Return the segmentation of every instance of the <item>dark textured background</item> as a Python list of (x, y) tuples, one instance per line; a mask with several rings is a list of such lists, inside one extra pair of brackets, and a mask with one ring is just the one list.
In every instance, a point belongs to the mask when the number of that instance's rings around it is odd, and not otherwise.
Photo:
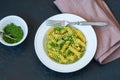
[[(60, 12), (53, 3), (53, 0), (0, 0), (0, 19), (1, 19), (6, 16), (11, 15), (17, 15), (21, 17), (27, 22), (29, 30), (29, 33), (26, 39), (23, 43), (18, 46), (14, 47), (8, 47), (1, 44), (0, 45), (0, 80), (120, 80), (120, 59), (118, 59), (112, 62), (105, 65), (101, 65), (94, 60), (94, 59), (84, 68), (76, 72), (67, 74), (58, 73), (51, 70), (44, 66), (39, 60), (36, 55), (34, 48), (34, 40), (35, 34), (40, 24), (46, 19), (56, 14), (60, 13)], [(106, 2), (110, 8), (114, 15), (120, 24), (120, 0), (106, 0)]]

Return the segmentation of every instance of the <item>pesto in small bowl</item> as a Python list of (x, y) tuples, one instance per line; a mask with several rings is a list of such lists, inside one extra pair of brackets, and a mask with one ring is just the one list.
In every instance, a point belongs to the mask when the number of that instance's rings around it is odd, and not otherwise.
[(11, 44), (19, 42), (23, 37), (23, 31), (20, 26), (15, 25), (14, 23), (9, 23), (11, 24), (7, 24), (4, 28), (3, 30), (5, 34), (6, 34), (13, 38), (13, 39), (10, 38), (5, 36), (4, 34), (3, 37), (4, 41)]
[(22, 43), (26, 38), (28, 34), (28, 27), (26, 22), (25, 21), (25, 20), (18, 16), (14, 15), (10, 15), (8, 16), (7, 16), (2, 19), (1, 18), (0, 25), (0, 31), (2, 34), (0, 37), (0, 43), (1, 43), (7, 46), (16, 46)]

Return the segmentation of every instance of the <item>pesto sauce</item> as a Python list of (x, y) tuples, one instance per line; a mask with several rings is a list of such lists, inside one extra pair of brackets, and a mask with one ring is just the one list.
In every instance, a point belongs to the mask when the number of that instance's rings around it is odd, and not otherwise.
[(15, 39), (11, 39), (7, 37), (4, 35), (3, 36), (4, 41), (8, 43), (12, 43), (11, 44), (19, 42), (23, 37), (23, 31), (20, 26), (15, 25), (14, 23), (9, 23), (11, 24), (6, 25), (4, 29), (3, 28), (4, 32), (5, 33), (9, 35)]

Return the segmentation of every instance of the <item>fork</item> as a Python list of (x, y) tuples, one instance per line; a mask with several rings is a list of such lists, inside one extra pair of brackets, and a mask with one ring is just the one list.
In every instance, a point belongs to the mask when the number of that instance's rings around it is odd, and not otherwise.
[(16, 40), (16, 39), (12, 37), (8, 34), (7, 34), (4, 32), (0, 31), (0, 36), (1, 34), (8, 38), (13, 39), (11, 40)]
[(106, 22), (92, 22), (80, 21), (72, 22), (64, 20), (47, 20), (46, 25), (49, 26), (64, 26), (68, 24), (73, 25), (85, 25), (98, 26), (105, 26), (109, 24)]

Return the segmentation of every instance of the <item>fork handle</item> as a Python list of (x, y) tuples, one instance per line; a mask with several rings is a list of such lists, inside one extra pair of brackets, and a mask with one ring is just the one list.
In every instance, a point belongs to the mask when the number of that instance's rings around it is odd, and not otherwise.
[(84, 22), (70, 22), (70, 24), (79, 25), (86, 25), (99, 26), (105, 26), (109, 24), (106, 22), (86, 22), (82, 21)]

